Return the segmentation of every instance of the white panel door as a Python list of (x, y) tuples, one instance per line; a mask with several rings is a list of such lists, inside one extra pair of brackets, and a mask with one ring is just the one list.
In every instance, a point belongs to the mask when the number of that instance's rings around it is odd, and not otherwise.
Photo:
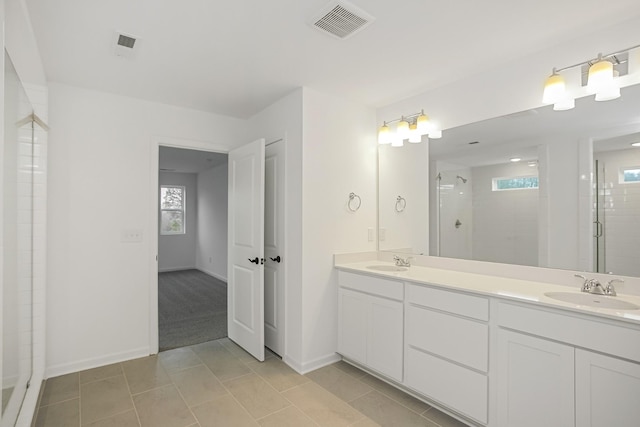
[(576, 365), (576, 427), (634, 427), (640, 425), (640, 364), (627, 361), (584, 350), (576, 349), (575, 361)]
[(367, 360), (367, 327), (368, 305), (368, 295), (341, 288), (338, 290), (339, 302), (338, 352), (344, 356), (360, 363), (366, 364)]
[(284, 353), (284, 294), (285, 290), (284, 243), (284, 229), (285, 219), (284, 215), (285, 175), (284, 170), (285, 160), (284, 141), (281, 140), (266, 146), (265, 173), (265, 235), (264, 239), (265, 263), (265, 345), (281, 357)]
[(388, 376), (397, 381), (402, 382), (403, 378), (403, 334), (404, 310), (403, 303), (373, 296), (368, 296), (367, 348), (366, 359), (368, 365), (374, 369)]
[(261, 139), (229, 152), (228, 214), (228, 337), (260, 361), (264, 361), (264, 214), (265, 140)]
[(502, 329), (498, 330), (498, 350), (497, 387), (498, 391), (497, 414), (498, 427), (507, 427), (574, 426), (574, 348), (566, 345)]

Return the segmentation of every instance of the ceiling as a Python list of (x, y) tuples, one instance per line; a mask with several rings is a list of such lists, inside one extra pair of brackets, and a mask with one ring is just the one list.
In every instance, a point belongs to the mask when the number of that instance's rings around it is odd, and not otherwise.
[[(605, 27), (612, 26), (638, 14), (638, 0), (610, 0), (604, 5), (601, 0), (544, 0), (521, 2), (510, 0), (469, 0), (447, 1), (419, 0), (350, 0), (376, 19), (370, 26), (346, 40), (338, 40), (313, 28), (308, 22), (328, 4), (329, 0), (233, 0), (109, 0), (26, 0), (48, 81), (71, 85), (241, 118), (248, 118), (301, 85), (352, 99), (373, 107), (380, 107), (494, 67)], [(130, 58), (115, 56), (114, 49), (116, 31), (137, 37), (135, 55)]]
[(161, 146), (159, 150), (159, 166), (160, 172), (193, 173), (197, 173), (202, 172), (227, 162), (228, 156), (226, 153), (219, 153)]

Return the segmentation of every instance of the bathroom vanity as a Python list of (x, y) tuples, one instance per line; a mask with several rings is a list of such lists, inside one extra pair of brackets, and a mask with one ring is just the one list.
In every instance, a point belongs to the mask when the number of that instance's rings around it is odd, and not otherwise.
[[(522, 426), (640, 426), (640, 309), (628, 309), (640, 305), (640, 297), (621, 294), (616, 297), (593, 296), (592, 302), (582, 301), (580, 305), (551, 298), (554, 293), (585, 295), (578, 288), (420, 266), (397, 267), (392, 263), (375, 260), (348, 262), (337, 261), (339, 308), (338, 352), (348, 361), (365, 369), (378, 377), (473, 426), (517, 427)], [(612, 299), (625, 308), (601, 308)]]

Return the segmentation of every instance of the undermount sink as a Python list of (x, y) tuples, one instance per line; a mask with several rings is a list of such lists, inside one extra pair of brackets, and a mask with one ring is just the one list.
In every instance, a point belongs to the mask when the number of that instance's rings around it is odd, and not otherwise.
[(626, 310), (636, 310), (640, 308), (638, 305), (622, 300), (617, 299), (615, 297), (579, 292), (546, 292), (545, 296), (554, 299), (579, 305), (600, 308)]
[(372, 270), (382, 271), (393, 272), (398, 272), (405, 271), (409, 268), (399, 266), (389, 265), (373, 265), (365, 267)]

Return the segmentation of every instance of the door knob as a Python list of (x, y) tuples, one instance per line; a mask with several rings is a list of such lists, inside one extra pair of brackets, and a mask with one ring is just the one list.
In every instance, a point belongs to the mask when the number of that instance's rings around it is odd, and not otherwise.
[(247, 259), (252, 263), (259, 264), (259, 259), (260, 258), (256, 257), (253, 259)]
[(275, 262), (280, 263), (281, 261), (281, 259), (279, 255), (275, 258), (272, 258), (270, 257), (271, 260)]

